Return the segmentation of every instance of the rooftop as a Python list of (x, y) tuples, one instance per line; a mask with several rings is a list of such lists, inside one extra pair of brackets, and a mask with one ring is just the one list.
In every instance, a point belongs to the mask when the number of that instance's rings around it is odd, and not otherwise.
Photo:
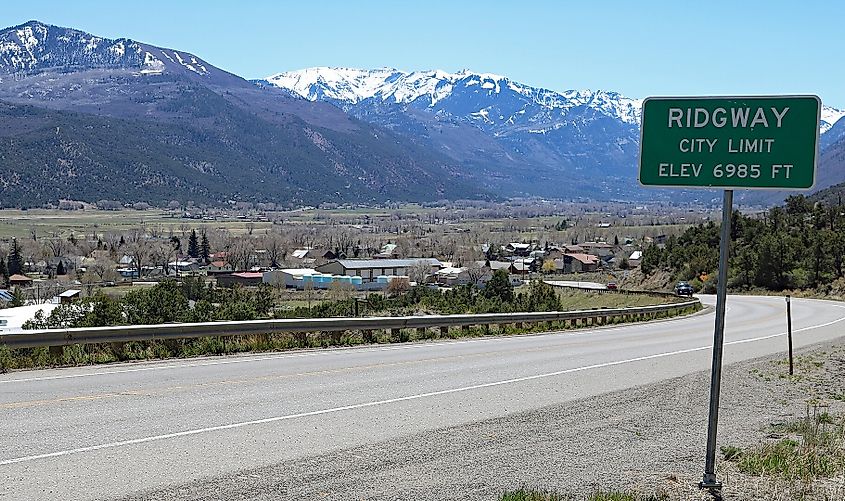
[(335, 260), (345, 268), (350, 269), (385, 268), (410, 267), (422, 262), (431, 266), (441, 266), (441, 262), (437, 259), (433, 258), (410, 258), (406, 259), (339, 259)]

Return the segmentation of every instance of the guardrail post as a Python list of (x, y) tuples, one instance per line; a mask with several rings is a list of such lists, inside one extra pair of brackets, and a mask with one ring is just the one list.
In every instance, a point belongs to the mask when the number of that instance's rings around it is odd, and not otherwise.
[(440, 326), (440, 333), (441, 337), (449, 337), (449, 327), (447, 326)]
[[(299, 347), (303, 348), (307, 347), (308, 343), (308, 332), (299, 332), (295, 334), (295, 338)], [(224, 352), (225, 350), (225, 338), (224, 341)]]
[(464, 325), (460, 328), (462, 328), (462, 332), (464, 336), (469, 335), (470, 331), (470, 326), (468, 325)]
[(50, 346), (48, 350), (48, 351), (52, 358), (59, 359), (63, 358), (64, 350), (64, 346)]
[(333, 331), (329, 332), (325, 332), (321, 334), (325, 335), (328, 334), (330, 341), (332, 345), (340, 345), (341, 340), (343, 331)]
[(400, 329), (394, 328), (390, 330), (391, 332), (391, 340), (394, 342), (399, 342), (400, 340), (401, 332), (400, 334)]
[(417, 329), (416, 327), (417, 338), (420, 339), (425, 339), (426, 337), (426, 328), (422, 327), (418, 327)]
[(374, 335), (372, 330), (366, 329), (367, 330), (362, 330), (362, 339), (364, 343), (373, 343), (374, 341)]

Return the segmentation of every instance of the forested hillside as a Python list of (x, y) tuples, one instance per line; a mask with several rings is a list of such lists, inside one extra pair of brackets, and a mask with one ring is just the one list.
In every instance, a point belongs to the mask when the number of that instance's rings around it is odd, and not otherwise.
[[(845, 268), (845, 208), (839, 205), (814, 204), (802, 195), (789, 197), (784, 206), (775, 207), (759, 217), (744, 216), (738, 212), (733, 213), (731, 233), (732, 237), (728, 287), (734, 290), (747, 290), (756, 288), (779, 291), (787, 289), (815, 289), (821, 292), (829, 292), (833, 287), (842, 288)], [(678, 280), (688, 280), (708, 292), (714, 291), (719, 252), (719, 227), (712, 223), (692, 227), (678, 238), (670, 237), (663, 248), (653, 244), (645, 249), (641, 270), (648, 275), (659, 269), (667, 270), (675, 274)]]

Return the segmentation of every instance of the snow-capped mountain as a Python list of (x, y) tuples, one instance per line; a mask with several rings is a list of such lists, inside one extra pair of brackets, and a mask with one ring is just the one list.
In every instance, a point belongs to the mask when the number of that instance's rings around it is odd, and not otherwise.
[(30, 21), (24, 24), (0, 31), (0, 80), (27, 75), (55, 68), (66, 70), (93, 69), (127, 69), (146, 75), (157, 75), (165, 72), (210, 77), (229, 74), (210, 65), (193, 54), (175, 50), (161, 48), (124, 38), (111, 39), (95, 36), (79, 30), (48, 25), (37, 21)]
[(503, 76), (466, 70), (451, 74), (440, 70), (407, 72), (391, 69), (363, 70), (336, 68), (312, 68), (273, 75), (255, 83), (280, 88), (308, 100), (330, 102), (360, 119), (387, 127), (424, 145), (432, 147), (477, 171), (484, 178), (508, 185), (515, 191), (550, 196), (565, 196), (577, 191), (607, 189), (611, 197), (627, 190), (634, 176), (641, 102), (610, 91), (572, 90), (561, 92), (529, 86)]
[[(488, 106), (469, 112), (469, 116), (486, 124), (513, 124), (523, 121), (530, 108), (535, 106), (545, 109), (566, 112), (582, 105), (627, 123), (638, 123), (642, 100), (627, 98), (617, 93), (602, 91), (593, 92), (572, 90), (559, 92), (529, 86), (499, 75), (462, 70), (456, 73), (448, 73), (440, 70), (407, 72), (387, 68), (371, 70), (320, 67), (276, 74), (264, 79), (267, 83), (286, 89), (306, 99), (330, 101), (349, 106), (372, 99), (386, 103), (412, 105), (417, 108), (426, 108), (436, 112), (446, 108), (444, 101), (455, 95), (467, 93), (495, 98), (499, 101), (510, 97), (510, 105), (499, 109), (506, 114), (493, 115)], [(479, 98), (479, 104), (486, 104)]]
[(824, 134), (830, 130), (837, 122), (845, 116), (845, 110), (842, 110), (823, 105), (822, 107), (820, 121), (820, 133)]
[[(533, 194), (562, 195), (562, 191), (581, 185), (587, 189), (630, 195), (635, 184), (641, 101), (611, 91), (569, 90), (557, 91), (530, 86), (499, 75), (464, 70), (454, 73), (437, 70), (409, 72), (388, 68), (370, 70), (318, 67), (275, 74), (255, 83), (264, 86), (273, 86), (310, 101), (322, 101), (332, 103), (360, 119), (385, 126), (418, 142), (433, 147), (468, 166), (478, 166), (482, 173), (497, 180), (510, 176), (511, 185), (518, 190), (528, 183)], [(845, 111), (825, 106), (821, 112), (820, 133), (831, 131), (831, 141), (845, 129), (845, 120), (835, 127)], [(822, 146), (828, 144), (822, 135)]]
[[(532, 118), (529, 108), (538, 107), (548, 111), (558, 110), (557, 116), (563, 116), (574, 108), (586, 107), (629, 124), (639, 124), (642, 99), (633, 99), (611, 91), (568, 90), (560, 92), (529, 86), (499, 75), (462, 70), (456, 73), (449, 73), (439, 70), (407, 72), (389, 68), (367, 70), (344, 68), (316, 67), (276, 74), (258, 82), (270, 84), (312, 101), (319, 100), (332, 102), (344, 108), (353, 109), (356, 105), (372, 100), (390, 104), (410, 105), (418, 109), (426, 109), (435, 113), (448, 108), (444, 102), (454, 95), (468, 90), (497, 101), (512, 99), (510, 105), (498, 110), (507, 113), (491, 114), (490, 106), (481, 107), (465, 115), (480, 125), (516, 125)], [(823, 134), (845, 115), (845, 111), (823, 105), (819, 131)], [(547, 114), (541, 118), (533, 114), (533, 121), (538, 122), (552, 118)], [(533, 132), (544, 132), (541, 128)]]
[(464, 175), (453, 160), (425, 149), (388, 130), (355, 120), (335, 106), (291, 97), (285, 90), (263, 88), (218, 68), (192, 54), (126, 39), (108, 39), (77, 30), (32, 21), (0, 31), (0, 157), (0, 205), (35, 206), (71, 199), (91, 202), (103, 199), (160, 203), (175, 199), (218, 204), (225, 200), (271, 202), (290, 205), (345, 201), (428, 200), (493, 196)]

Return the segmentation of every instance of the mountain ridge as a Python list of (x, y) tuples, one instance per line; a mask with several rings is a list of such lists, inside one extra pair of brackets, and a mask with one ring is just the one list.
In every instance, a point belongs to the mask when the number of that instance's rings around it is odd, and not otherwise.
[(125, 201), (166, 202), (170, 199), (190, 199), (203, 203), (223, 203), (227, 200), (265, 201), (289, 205), (344, 201), (373, 204), (391, 200), (431, 201), (446, 198), (481, 198), (493, 196), (477, 186), (448, 158), (426, 150), (385, 129), (352, 118), (332, 105), (295, 99), (276, 89), (262, 89), (187, 52), (162, 48), (126, 39), (107, 39), (69, 28), (30, 22), (0, 31), (0, 104), (6, 124), (0, 124), (0, 135), (9, 140), (0, 143), (0, 184), (5, 190), (0, 204), (39, 205), (80, 194), (83, 201), (114, 195)]

